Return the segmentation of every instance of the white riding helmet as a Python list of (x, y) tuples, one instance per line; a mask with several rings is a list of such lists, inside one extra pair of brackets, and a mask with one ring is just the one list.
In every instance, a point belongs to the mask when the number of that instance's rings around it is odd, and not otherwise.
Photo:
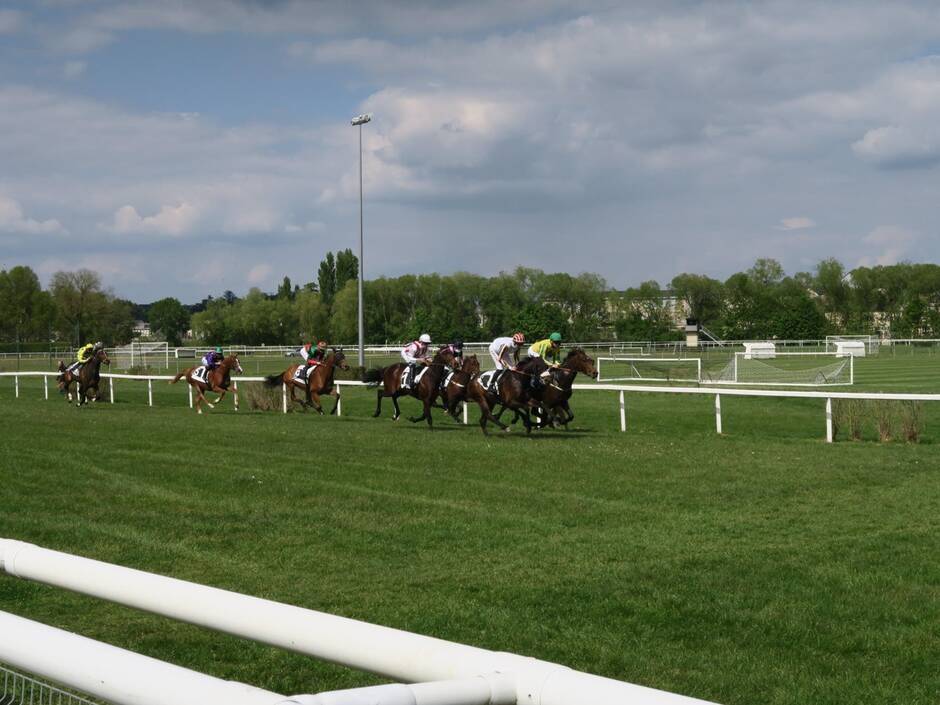
[(431, 343), (431, 338), (429, 334), (426, 333), (422, 333), (419, 338), (419, 342), (428, 344)]

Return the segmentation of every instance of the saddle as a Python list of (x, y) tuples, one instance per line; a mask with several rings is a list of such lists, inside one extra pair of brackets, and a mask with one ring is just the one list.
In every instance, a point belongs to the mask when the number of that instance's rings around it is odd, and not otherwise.
[(482, 373), (478, 378), (481, 385), (487, 392), (496, 393), (498, 389), (498, 382), (505, 372), (505, 370), (489, 370)]
[(195, 380), (199, 382), (204, 384), (208, 384), (208, 371), (206, 365), (201, 365), (193, 369), (191, 373), (191, 377)]

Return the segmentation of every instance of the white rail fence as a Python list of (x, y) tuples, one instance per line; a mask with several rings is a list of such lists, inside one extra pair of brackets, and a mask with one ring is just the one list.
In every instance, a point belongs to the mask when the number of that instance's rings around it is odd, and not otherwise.
[(88, 559), (9, 539), (0, 539), (0, 569), (11, 575), (78, 592), (206, 628), (384, 676), (400, 683), (288, 697), (243, 684), (224, 681), (8, 614), (0, 612), (0, 660), (118, 705), (706, 705), (705, 701), (574, 670), (566, 666), (506, 652), (496, 652)]
[[(617, 392), (619, 401), (620, 431), (627, 432), (627, 418), (626, 393), (639, 393), (693, 395), (714, 395), (715, 420), (716, 432), (722, 435), (721, 396), (813, 399), (824, 400), (825, 430), (825, 440), (830, 443), (834, 441), (832, 410), (832, 399), (878, 401), (917, 401), (940, 402), (940, 394), (874, 393), (751, 389), (715, 387), (718, 383), (711, 383), (709, 387), (676, 387), (656, 385), (625, 385), (594, 383), (574, 383), (573, 389), (579, 391)], [(171, 376), (155, 376), (102, 373), (100, 377), (109, 379), (109, 397), (111, 404), (115, 401), (114, 379), (148, 381), (148, 404), (153, 407), (152, 380), (173, 380)], [(57, 374), (53, 372), (4, 372), (0, 377), (14, 377), (15, 397), (20, 397), (19, 377), (43, 377), (45, 399), (49, 399), (48, 378)], [(336, 380), (337, 388), (374, 386), (364, 382), (348, 380)], [(238, 382), (263, 382), (265, 377), (233, 377), (233, 391), (237, 392)], [(288, 413), (288, 389), (286, 384), (282, 384), (282, 412)], [(342, 394), (338, 391), (336, 415), (342, 416)], [(463, 403), (463, 423), (468, 425), (468, 405)], [(193, 407), (192, 387), (186, 385), (189, 391), (189, 407)]]

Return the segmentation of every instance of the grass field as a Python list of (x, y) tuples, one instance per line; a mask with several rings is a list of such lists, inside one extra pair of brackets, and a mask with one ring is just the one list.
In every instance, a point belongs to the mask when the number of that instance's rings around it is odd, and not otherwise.
[[(43, 402), (40, 380), (22, 378), (20, 399), (13, 400), (11, 379), (0, 381), (0, 536), (482, 647), (531, 655), (611, 677), (724, 703), (899, 703), (935, 705), (940, 688), (937, 665), (940, 614), (940, 408), (925, 405), (926, 426), (921, 444), (877, 443), (869, 427), (862, 442), (823, 443), (822, 401), (723, 398), (724, 436), (715, 435), (711, 396), (628, 395), (629, 433), (620, 434), (615, 393), (577, 392), (573, 430), (491, 435), (441, 419), (433, 433), (409, 423), (370, 418), (375, 394), (363, 389), (344, 393), (344, 418), (218, 409), (199, 418), (188, 409), (184, 389), (157, 384), (154, 408), (147, 408), (146, 384), (119, 382), (117, 402), (76, 410), (57, 398)], [(376, 683), (373, 677), (50, 588), (0, 575), (0, 608), (192, 668), (287, 694)], [(940, 392), (939, 358), (933, 355), (881, 356), (859, 363), (854, 390)], [(405, 414), (417, 412), (417, 402), (405, 400)]]

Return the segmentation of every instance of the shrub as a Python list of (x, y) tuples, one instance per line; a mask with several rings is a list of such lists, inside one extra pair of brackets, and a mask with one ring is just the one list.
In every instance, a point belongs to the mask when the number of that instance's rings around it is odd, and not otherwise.
[(915, 443), (919, 442), (920, 437), (924, 430), (923, 409), (922, 403), (918, 401), (908, 401), (900, 403), (900, 420), (901, 434), (904, 440), (909, 443)]
[(274, 388), (269, 388), (260, 383), (254, 383), (246, 382), (239, 385), (239, 394), (240, 400), (249, 410), (267, 411), (280, 410), (282, 403), (281, 391), (280, 387)]
[(893, 433), (895, 418), (895, 408), (893, 403), (888, 401), (875, 401), (873, 404), (873, 413), (875, 418), (879, 441), (886, 442), (893, 440)]

